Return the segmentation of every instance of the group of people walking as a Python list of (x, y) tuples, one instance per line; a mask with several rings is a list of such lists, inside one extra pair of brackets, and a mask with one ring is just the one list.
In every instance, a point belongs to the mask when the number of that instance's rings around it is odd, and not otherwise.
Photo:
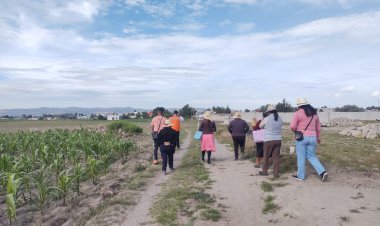
[[(292, 176), (299, 180), (306, 180), (306, 174), (305, 169), (306, 159), (310, 162), (320, 177), (323, 182), (327, 180), (328, 174), (316, 155), (317, 146), (321, 141), (320, 130), (321, 132), (321, 125), (317, 114), (317, 110), (309, 104), (305, 98), (297, 99), (297, 110), (294, 114), (290, 123), (290, 128), (292, 131), (302, 135), (302, 138), (295, 139), (296, 152), (297, 156), (297, 174)], [(276, 109), (274, 105), (268, 105), (261, 120), (254, 119), (252, 123), (252, 129), (254, 134), (261, 134), (261, 138), (255, 137), (254, 141), (256, 144), (256, 157), (255, 168), (263, 168), (258, 174), (262, 176), (268, 176), (268, 171), (271, 159), (274, 179), (279, 177), (280, 157), (280, 151), (282, 143), (282, 135), (283, 121)], [(174, 170), (173, 165), (173, 156), (176, 147), (180, 147), (179, 142), (180, 120), (178, 111), (174, 111), (174, 115), (167, 120), (163, 115), (163, 109), (159, 108), (157, 116), (153, 118), (151, 124), (154, 143), (154, 164), (158, 164), (157, 157), (158, 148), (160, 148), (162, 159), (162, 173), (166, 175), (166, 168), (168, 164), (171, 171)], [(200, 150), (201, 148), (201, 159), (209, 164), (211, 163), (211, 156), (216, 150), (214, 134), (216, 131), (216, 126), (215, 122), (212, 118), (212, 111), (207, 111), (203, 114), (203, 118), (199, 124), (198, 131), (202, 131)], [(243, 159), (244, 157), (246, 135), (251, 128), (246, 121), (242, 119), (240, 112), (235, 112), (233, 119), (228, 126), (228, 130), (232, 138), (234, 149), (234, 161), (239, 159), (239, 150)]]
[[(293, 132), (297, 131), (303, 133), (303, 139), (295, 140), (297, 157), (297, 174), (292, 176), (299, 180), (306, 180), (305, 169), (306, 159), (310, 162), (320, 177), (323, 182), (327, 180), (328, 174), (316, 155), (317, 146), (321, 141), (320, 133), (321, 125), (317, 114), (317, 110), (309, 104), (305, 98), (297, 99), (297, 109), (290, 123), (290, 128)], [(262, 139), (256, 139), (256, 161), (255, 168), (263, 168), (258, 174), (262, 176), (268, 176), (269, 160), (271, 159), (273, 170), (273, 178), (279, 177), (280, 157), (280, 152), (282, 141), (282, 133), (283, 121), (276, 109), (274, 105), (268, 105), (266, 110), (263, 114), (262, 120), (253, 120), (252, 127), (253, 131), (260, 131), (263, 135)], [(239, 147), (242, 157), (244, 157), (246, 133), (250, 130), (248, 123), (241, 118), (241, 112), (235, 112), (233, 119), (228, 126), (228, 130), (232, 137), (234, 149), (234, 160), (238, 160), (239, 156)], [(206, 111), (198, 129), (203, 132), (201, 143), (202, 161), (207, 151), (208, 156), (207, 162), (210, 163), (211, 152), (216, 152), (213, 134), (216, 130), (215, 122), (211, 118), (211, 112)]]

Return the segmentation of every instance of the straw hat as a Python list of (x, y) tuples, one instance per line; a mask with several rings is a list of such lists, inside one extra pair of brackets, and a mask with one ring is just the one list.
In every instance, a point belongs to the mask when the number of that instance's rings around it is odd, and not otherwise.
[(166, 120), (165, 121), (163, 127), (170, 127), (174, 125), (174, 123), (173, 125), (169, 119), (168, 119)]
[(298, 98), (297, 101), (297, 107), (309, 104), (306, 98)]
[(213, 120), (211, 119), (212, 113), (211, 111), (207, 111), (203, 114), (203, 118), (210, 120)]
[(241, 114), (238, 110), (236, 113), (235, 111), (233, 118), (241, 118)]
[(270, 104), (268, 104), (266, 111), (267, 112), (273, 111), (277, 109), (276, 108), (274, 105)]

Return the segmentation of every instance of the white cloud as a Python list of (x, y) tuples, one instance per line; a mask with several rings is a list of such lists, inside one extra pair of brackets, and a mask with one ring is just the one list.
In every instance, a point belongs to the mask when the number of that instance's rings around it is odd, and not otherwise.
[(140, 5), (145, 4), (145, 0), (126, 0), (125, 2), (127, 5), (136, 6)]
[(77, 13), (88, 19), (92, 19), (93, 17), (99, 13), (99, 9), (100, 5), (97, 1), (85, 1), (78, 3), (72, 2), (68, 3), (67, 9), (70, 11), (76, 12)]
[(253, 23), (240, 23), (236, 25), (237, 27), (237, 31), (241, 33), (250, 32), (255, 28), (255, 24)]
[(379, 96), (380, 96), (380, 92), (378, 91), (374, 91), (372, 94), (372, 96), (376, 96), (374, 97)]
[(355, 91), (355, 87), (352, 85), (348, 86), (347, 86), (339, 90), (342, 92), (351, 92)]

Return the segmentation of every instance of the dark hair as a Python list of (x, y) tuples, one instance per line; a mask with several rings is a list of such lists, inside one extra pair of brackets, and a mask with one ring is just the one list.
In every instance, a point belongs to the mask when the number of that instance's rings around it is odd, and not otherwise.
[(164, 113), (165, 109), (163, 107), (159, 107), (158, 110), (158, 112)]
[(316, 115), (317, 114), (317, 110), (309, 104), (305, 105), (303, 105), (298, 107), (299, 109), (303, 109), (307, 117), (309, 117), (313, 115)]
[(268, 115), (272, 113), (274, 114), (274, 117), (275, 121), (278, 121), (278, 117), (279, 117), (277, 110), (273, 110), (266, 113), (268, 114)]
[(178, 114), (179, 112), (176, 110), (174, 110), (174, 114)]

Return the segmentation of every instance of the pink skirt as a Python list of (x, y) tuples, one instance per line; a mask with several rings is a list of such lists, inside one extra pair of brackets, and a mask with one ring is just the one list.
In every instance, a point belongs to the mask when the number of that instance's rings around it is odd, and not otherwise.
[(201, 140), (201, 151), (210, 151), (215, 152), (216, 150), (215, 146), (214, 135), (212, 134), (203, 134)]

